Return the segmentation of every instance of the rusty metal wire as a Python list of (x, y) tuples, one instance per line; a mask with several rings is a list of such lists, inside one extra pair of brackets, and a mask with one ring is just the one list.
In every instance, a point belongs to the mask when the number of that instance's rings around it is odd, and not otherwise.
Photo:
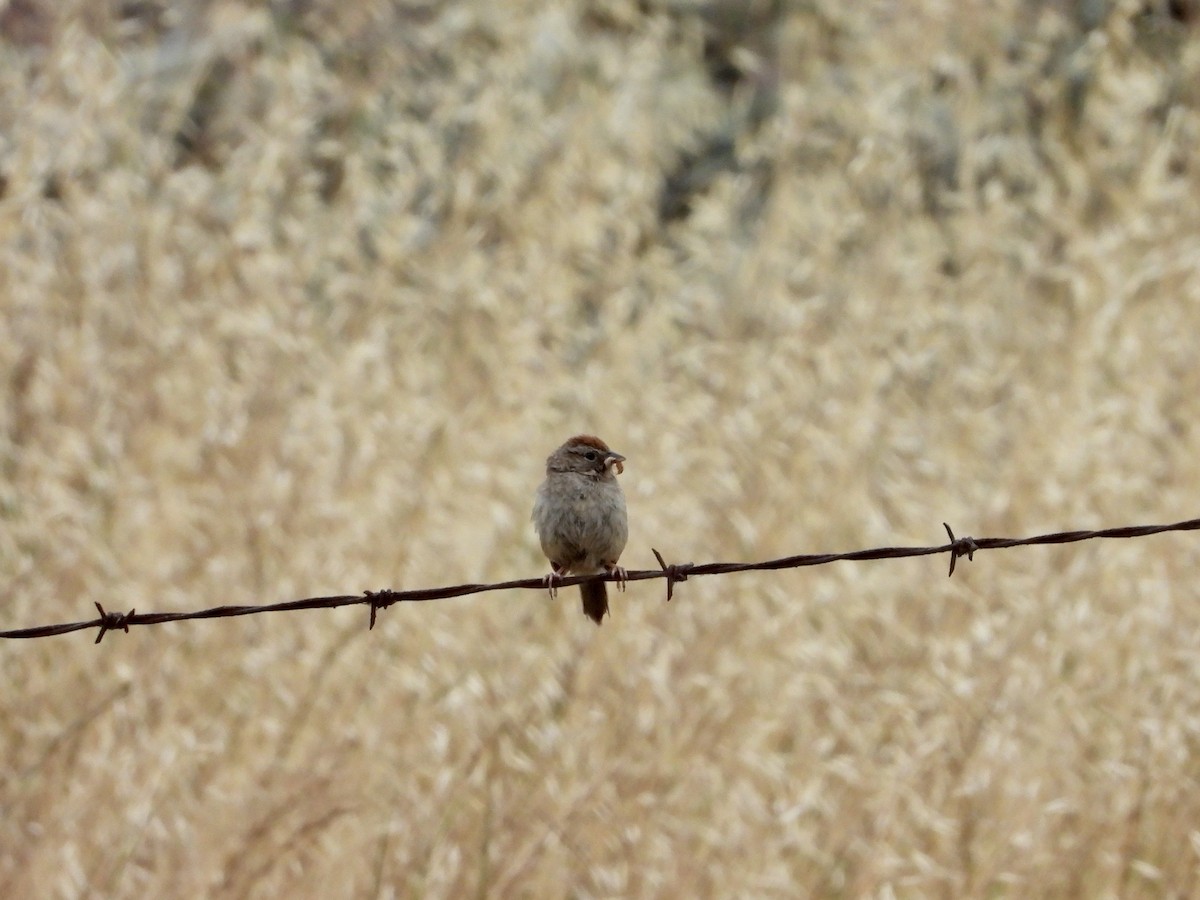
[[(658, 550), (652, 550), (661, 569), (627, 571), (625, 582), (666, 578), (666, 601), (672, 600), (676, 584), (697, 576), (799, 568), (836, 562), (892, 559), (950, 554), (949, 575), (953, 575), (959, 558), (971, 560), (978, 551), (1040, 545), (1073, 543), (1097, 539), (1136, 538), (1168, 532), (1200, 530), (1200, 517), (1171, 524), (1118, 527), (1091, 531), (1079, 530), (1050, 533), (1021, 538), (956, 538), (949, 525), (944, 524), (950, 543), (920, 547), (885, 547), (830, 554), (805, 554), (752, 563), (669, 564)], [(369, 628), (374, 627), (378, 611), (397, 603), (438, 600), (485, 592), (520, 589), (546, 590), (546, 578), (531, 578), (486, 584), (465, 584), (407, 591), (385, 590), (357, 594), (317, 597), (264, 605), (224, 606), (188, 612), (164, 613), (111, 612), (95, 602), (99, 617), (91, 620), (0, 631), (0, 638), (13, 639), (40, 638), (97, 628), (96, 644), (109, 632), (119, 630), (127, 633), (131, 627), (197, 619), (220, 618), (267, 613), (364, 605), (370, 608)], [(603, 574), (554, 578), (558, 588), (593, 580), (617, 581), (617, 576)]]

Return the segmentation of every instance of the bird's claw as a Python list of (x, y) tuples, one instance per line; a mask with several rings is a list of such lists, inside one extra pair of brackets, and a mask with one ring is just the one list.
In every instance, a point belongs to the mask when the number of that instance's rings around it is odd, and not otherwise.
[(627, 571), (625, 568), (618, 565), (605, 566), (608, 574), (616, 579), (618, 590), (625, 591), (626, 587)]

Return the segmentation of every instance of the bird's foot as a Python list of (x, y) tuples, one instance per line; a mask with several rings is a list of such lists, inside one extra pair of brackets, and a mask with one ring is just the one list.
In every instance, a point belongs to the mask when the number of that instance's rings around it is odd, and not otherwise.
[(619, 590), (624, 591), (626, 587), (627, 571), (625, 568), (615, 564), (606, 564), (605, 569), (607, 573), (615, 578)]
[(558, 588), (555, 583), (556, 578), (560, 580), (565, 577), (558, 567), (554, 567), (543, 579), (544, 584), (548, 590), (551, 599), (557, 599)]

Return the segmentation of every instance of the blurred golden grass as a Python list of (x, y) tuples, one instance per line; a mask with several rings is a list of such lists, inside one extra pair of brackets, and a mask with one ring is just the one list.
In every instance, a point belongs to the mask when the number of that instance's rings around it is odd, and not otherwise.
[[(1176, 519), (1197, 515), (1200, 297), (1200, 44), (1195, 29), (1121, 1), (1093, 22), (1097, 4), (936, 4), (718, 3), (152, 4), (71, 9), (9, 0), (0, 50), (0, 374), (0, 570), (5, 628), (88, 617), (92, 602), (149, 611), (533, 575), (545, 569), (527, 518), (544, 457), (568, 432), (594, 430), (629, 457), (630, 567), (651, 567), (650, 545), (676, 560), (744, 559), (941, 539), (940, 522), (983, 536)], [(1193, 535), (985, 555), (948, 583), (942, 558), (696, 580), (663, 605), (661, 583), (633, 584), (598, 631), (575, 604), (525, 592), (390, 609), (370, 634), (361, 610), (191, 623), (120, 635), (9, 643), (0, 655), (7, 698), (0, 783), (0, 888), (5, 896), (1191, 896), (1200, 855), (1200, 634)]]

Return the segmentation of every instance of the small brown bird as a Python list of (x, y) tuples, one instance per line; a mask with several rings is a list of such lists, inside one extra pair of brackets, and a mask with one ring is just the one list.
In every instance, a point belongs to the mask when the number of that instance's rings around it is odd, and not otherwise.
[[(569, 439), (547, 458), (545, 479), (537, 491), (532, 517), (544, 552), (550, 561), (552, 572), (545, 578), (552, 596), (556, 595), (554, 580), (570, 574), (591, 574), (603, 571), (616, 575), (623, 590), (625, 570), (616, 564), (627, 542), (628, 531), (626, 503), (615, 474), (623, 473), (624, 456), (613, 451), (600, 439), (591, 435), (579, 435)], [(606, 583), (601, 581), (580, 584), (583, 611), (599, 625), (608, 610)]]

